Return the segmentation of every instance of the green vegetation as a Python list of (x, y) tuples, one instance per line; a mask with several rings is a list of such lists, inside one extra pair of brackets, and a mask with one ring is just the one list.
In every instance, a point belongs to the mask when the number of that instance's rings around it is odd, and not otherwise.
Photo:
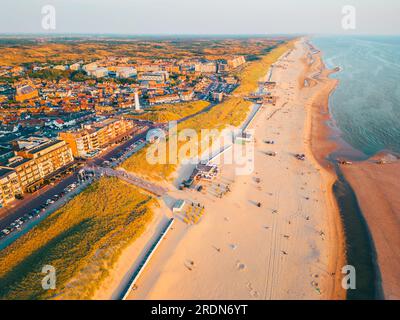
[[(196, 130), (199, 134), (201, 129), (214, 129), (221, 130), (228, 126), (238, 126), (246, 119), (251, 103), (243, 98), (257, 89), (259, 79), (266, 74), (266, 72), (277, 59), (289, 49), (293, 47), (293, 42), (287, 42), (275, 48), (269, 53), (260, 59), (249, 63), (237, 76), (241, 79), (241, 84), (234, 92), (236, 96), (232, 97), (211, 109), (210, 111), (198, 115), (183, 122), (178, 125), (178, 131), (186, 128)], [(121, 166), (127, 170), (156, 181), (172, 179), (171, 175), (176, 169), (176, 164), (150, 164), (147, 160), (148, 147), (143, 149), (125, 161)], [(166, 150), (167, 160), (169, 153), (168, 144), (167, 142)], [(185, 143), (181, 142), (178, 146), (178, 149)], [(205, 150), (198, 149), (201, 155)], [(198, 148), (201, 148), (202, 144), (200, 142)], [(207, 146), (207, 143), (202, 146)], [(236, 97), (240, 95), (243, 97)], [(177, 159), (181, 161), (184, 159)]]
[[(0, 299), (49, 299), (53, 298), (76, 299), (86, 299), (90, 298), (106, 276), (124, 247), (139, 237), (152, 217), (151, 207), (156, 203), (154, 199), (130, 185), (115, 178), (102, 178), (20, 238), (0, 253)], [(41, 281), (45, 275), (40, 273), (44, 265), (54, 266), (56, 270), (57, 281), (55, 290), (44, 291), (41, 286)]]
[(197, 113), (209, 106), (209, 103), (205, 101), (194, 101), (192, 102), (187, 102), (175, 104), (165, 104), (146, 109), (144, 113), (140, 114), (134, 116), (134, 118), (147, 120), (155, 122), (163, 123), (180, 119)]
[[(240, 98), (232, 98), (216, 106), (209, 111), (201, 114), (182, 122), (178, 126), (178, 132), (184, 129), (193, 129), (197, 132), (199, 137), (201, 129), (212, 129), (221, 130), (229, 125), (238, 126), (244, 121), (251, 105), (251, 103)], [(156, 181), (166, 180), (170, 180), (174, 177), (171, 176), (176, 168), (176, 164), (166, 163), (168, 164), (150, 164), (147, 160), (147, 152), (149, 147), (143, 149), (125, 161), (122, 165), (123, 168), (134, 173)], [(199, 143), (198, 148), (198, 154), (202, 154), (206, 150), (202, 150), (201, 147), (206, 147), (211, 145)], [(166, 147), (166, 154), (167, 160), (169, 155), (169, 147), (167, 142)], [(186, 142), (181, 142), (177, 144), (179, 149)], [(177, 160), (182, 162), (182, 158)], [(193, 141), (195, 144), (197, 141)], [(204, 138), (208, 137), (200, 137)]]
[(32, 78), (36, 78), (43, 79), (51, 81), (58, 81), (62, 79), (69, 78), (71, 74), (71, 72), (67, 70), (47, 69), (43, 69), (45, 70), (41, 70), (33, 72), (28, 72), (28, 76)]
[(43, 43), (39, 42), (35, 39), (12, 39), (4, 40), (0, 39), (0, 65), (20, 65), (23, 63), (46, 63), (55, 64), (72, 63), (81, 60), (89, 62), (111, 56), (129, 56), (137, 58), (147, 58), (151, 59), (170, 58), (178, 59), (183, 58), (200, 57), (213, 60), (223, 58), (227, 55), (261, 55), (265, 49), (276, 45), (278, 41), (266, 38), (230, 39), (215, 38), (201, 39), (178, 39), (146, 38), (106, 39), (103, 41), (99, 39), (94, 41), (71, 37), (67, 39), (59, 38), (50, 40)]
[(87, 76), (85, 72), (83, 71), (73, 71), (70, 76), (70, 80), (77, 82), (83, 82), (91, 79), (91, 77)]
[(240, 73), (237, 75), (241, 81), (241, 85), (236, 89), (235, 93), (240, 94), (247, 95), (253, 92), (257, 89), (259, 79), (263, 77), (272, 64), (278, 60), (280, 56), (284, 54), (288, 50), (293, 48), (293, 41), (289, 41), (278, 46), (272, 50), (260, 59), (252, 63)]

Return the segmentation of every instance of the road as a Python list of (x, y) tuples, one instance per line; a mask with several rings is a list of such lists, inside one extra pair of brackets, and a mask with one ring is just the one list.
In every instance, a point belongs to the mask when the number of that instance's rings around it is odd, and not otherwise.
[(156, 184), (145, 180), (138, 177), (131, 173), (127, 172), (123, 170), (116, 170), (111, 168), (107, 168), (95, 166), (91, 167), (85, 167), (84, 170), (91, 171), (98, 175), (104, 175), (110, 177), (117, 177), (127, 182), (147, 191), (157, 196), (162, 196), (169, 191), (167, 189)]

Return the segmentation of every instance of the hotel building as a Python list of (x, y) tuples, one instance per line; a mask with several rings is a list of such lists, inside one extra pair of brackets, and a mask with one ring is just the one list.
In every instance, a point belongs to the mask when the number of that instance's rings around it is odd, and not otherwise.
[[(14, 142), (15, 152), (16, 156), (12, 157), (4, 164), (0, 168), (2, 175), (0, 178), (2, 186), (8, 183), (8, 190), (12, 190), (14, 195), (26, 192), (33, 192), (43, 184), (45, 179), (50, 177), (56, 173), (72, 164), (74, 161), (71, 150), (65, 142), (60, 140), (52, 140), (45, 138), (31, 137), (27, 139), (22, 139)], [(6, 199), (11, 199), (9, 193)]]
[(67, 143), (71, 149), (74, 157), (80, 157), (85, 158), (95, 151), (104, 148), (116, 139), (130, 132), (134, 127), (133, 121), (122, 119), (113, 119), (111, 118), (99, 123), (84, 125), (80, 130), (62, 132), (59, 134), (59, 138)]
[(0, 168), (0, 208), (5, 206), (14, 200), (15, 200), (15, 196), (23, 193), (18, 177), (15, 171), (11, 169), (5, 168)]

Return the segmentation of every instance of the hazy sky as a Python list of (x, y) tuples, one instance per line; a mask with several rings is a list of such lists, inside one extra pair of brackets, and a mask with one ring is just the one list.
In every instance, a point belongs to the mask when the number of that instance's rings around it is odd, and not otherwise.
[[(134, 34), (249, 34), (302, 33), (350, 33), (341, 27), (343, 5), (353, 5), (356, 9), (356, 29), (351, 33), (400, 34), (400, 0), (0, 0), (1, 15), (0, 24), (0, 33), (111, 33)], [(41, 26), (41, 7), (50, 4), (56, 8), (56, 30), (47, 32)]]

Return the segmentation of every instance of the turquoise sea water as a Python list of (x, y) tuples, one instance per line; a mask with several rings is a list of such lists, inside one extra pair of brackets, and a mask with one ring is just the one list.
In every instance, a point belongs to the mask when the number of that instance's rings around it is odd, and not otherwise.
[(332, 76), (340, 80), (339, 86), (332, 95), (330, 101), (330, 111), (335, 125), (341, 132), (343, 139), (354, 148), (369, 156), (383, 150), (387, 150), (400, 153), (400, 37), (391, 37), (343, 36), (341, 37), (315, 37), (310, 40), (318, 49), (322, 50), (324, 61), (328, 68), (341, 67), (342, 71)]

